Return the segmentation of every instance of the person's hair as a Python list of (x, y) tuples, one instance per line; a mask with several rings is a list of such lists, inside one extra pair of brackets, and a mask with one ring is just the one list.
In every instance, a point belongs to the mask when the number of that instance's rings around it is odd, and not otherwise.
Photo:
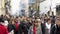
[(52, 19), (48, 18), (47, 17), (47, 22)]
[(4, 16), (4, 20), (7, 20), (7, 16)]
[(14, 19), (10, 19), (10, 22), (9, 22), (11, 25), (13, 20), (14, 22)]
[(41, 20), (39, 19), (37, 19), (33, 22), (36, 23), (37, 23)]
[(3, 14), (0, 16), (3, 17)]
[(36, 20), (34, 21), (33, 22), (33, 23), (37, 23), (39, 21)]

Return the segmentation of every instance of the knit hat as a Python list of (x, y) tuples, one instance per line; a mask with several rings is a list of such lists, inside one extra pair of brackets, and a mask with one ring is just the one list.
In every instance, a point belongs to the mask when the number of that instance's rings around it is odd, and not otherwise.
[(2, 18), (0, 18), (0, 22), (4, 22), (4, 19)]

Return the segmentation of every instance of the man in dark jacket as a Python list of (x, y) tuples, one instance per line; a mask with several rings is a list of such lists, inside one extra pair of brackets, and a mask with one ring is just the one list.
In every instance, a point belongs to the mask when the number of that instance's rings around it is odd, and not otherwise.
[(60, 21), (59, 17), (56, 21), (56, 24), (52, 27), (51, 32), (51, 34), (60, 34)]
[(26, 29), (28, 29), (26, 23), (24, 21), (19, 25), (19, 29), (18, 34), (28, 34), (28, 30)]

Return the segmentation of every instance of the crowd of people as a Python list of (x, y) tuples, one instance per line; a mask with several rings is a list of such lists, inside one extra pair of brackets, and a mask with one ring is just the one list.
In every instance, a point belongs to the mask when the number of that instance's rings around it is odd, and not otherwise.
[(56, 16), (48, 16), (42, 15), (41, 17), (35, 16), (30, 17), (22, 16), (14, 16), (4, 15), (6, 16), (2, 15), (0, 17), (0, 34), (60, 34), (60, 18)]

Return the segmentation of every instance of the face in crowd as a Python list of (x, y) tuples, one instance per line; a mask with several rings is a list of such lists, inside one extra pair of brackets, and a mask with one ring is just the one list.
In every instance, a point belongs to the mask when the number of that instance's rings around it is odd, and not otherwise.
[(51, 23), (51, 19), (49, 17), (47, 20), (48, 25), (49, 24)]
[(56, 23), (59, 27), (60, 25), (60, 19), (56, 19)]
[(34, 21), (34, 26), (40, 26), (40, 19), (36, 19), (35, 23)]

